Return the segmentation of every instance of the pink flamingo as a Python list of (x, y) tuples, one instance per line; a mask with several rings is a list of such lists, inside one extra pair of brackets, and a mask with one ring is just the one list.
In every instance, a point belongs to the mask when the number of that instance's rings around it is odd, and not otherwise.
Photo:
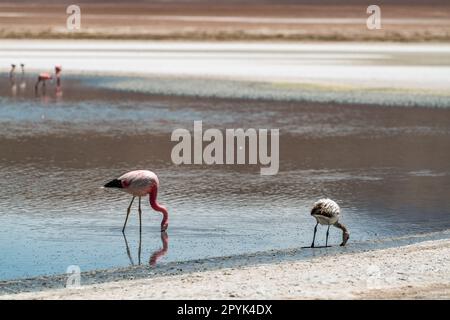
[(15, 75), (15, 70), (16, 66), (15, 64), (11, 64), (11, 69), (9, 75), (11, 87), (11, 90), (12, 96), (16, 96), (17, 92), (17, 87)]
[(62, 66), (60, 65), (56, 65), (55, 68), (55, 75), (57, 83), (56, 84), (58, 89), (60, 87), (61, 83), (61, 76)]
[(43, 83), (42, 86), (45, 91), (46, 83), (47, 80), (52, 80), (52, 78), (53, 78), (51, 74), (44, 72), (39, 74), (37, 83), (35, 85), (35, 91), (37, 94), (39, 84), (42, 82)]
[(168, 227), (168, 210), (157, 202), (157, 193), (159, 186), (159, 181), (156, 174), (147, 170), (134, 170), (136, 171), (131, 171), (109, 182), (104, 185), (105, 188), (118, 188), (132, 195), (133, 197), (127, 210), (127, 214), (122, 232), (124, 232), (130, 212), (132, 204), (136, 196), (139, 197), (139, 206), (138, 210), (139, 214), (140, 232), (142, 227), (141, 218), (141, 197), (149, 195), (150, 204), (153, 209), (162, 213), (163, 217), (161, 224), (161, 232), (165, 231)]
[[(37, 94), (39, 84), (42, 82), (42, 86), (44, 90), (45, 89), (47, 80), (52, 80), (53, 78), (53, 76), (49, 73), (45, 72), (39, 74), (37, 82), (35, 86), (35, 91)], [(61, 65), (56, 65), (55, 68), (55, 75), (57, 83), (57, 88), (61, 87), (60, 86), (61, 80), (61, 73), (62, 69)]]
[(9, 75), (10, 81), (13, 82), (15, 81), (15, 70), (16, 66), (15, 64), (11, 64), (11, 69)]

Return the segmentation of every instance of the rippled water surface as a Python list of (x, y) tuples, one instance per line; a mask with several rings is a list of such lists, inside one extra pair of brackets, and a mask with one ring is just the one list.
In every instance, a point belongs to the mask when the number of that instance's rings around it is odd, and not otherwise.
[[(100, 77), (65, 79), (62, 95), (56, 96), (52, 86), (35, 98), (30, 80), (23, 93), (19, 90), (13, 95), (8, 83), (0, 81), (0, 280), (64, 272), (69, 265), (79, 265), (82, 270), (113, 267), (139, 263), (157, 265), (168, 262), (310, 245), (315, 221), (308, 215), (311, 204), (320, 197), (327, 196), (339, 202), (343, 211), (343, 221), (351, 231), (351, 241), (361, 241), (450, 229), (450, 109), (324, 104), (319, 103), (185, 97), (172, 97), (98, 88), (93, 84), (110, 80)], [(193, 120), (203, 120), (204, 128), (280, 128), (280, 173), (274, 176), (260, 176), (258, 166), (174, 166), (169, 155), (174, 144), (169, 139), (174, 128), (193, 129)], [(130, 198), (126, 194), (99, 188), (107, 181), (126, 171), (139, 168), (151, 169), (159, 175), (161, 183), (159, 200), (168, 207), (171, 221), (167, 239), (162, 239), (159, 231), (160, 215), (150, 209), (147, 199), (143, 199), (143, 231), (140, 238), (136, 206), (130, 219), (125, 238), (121, 230)], [(338, 229), (332, 229), (330, 242), (338, 243), (341, 236)], [(324, 241), (326, 228), (320, 228), (317, 240)]]

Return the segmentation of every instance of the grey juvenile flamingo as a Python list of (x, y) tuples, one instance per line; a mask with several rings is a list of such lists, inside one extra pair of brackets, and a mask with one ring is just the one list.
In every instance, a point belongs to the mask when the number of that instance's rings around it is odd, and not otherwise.
[(313, 242), (312, 243), (311, 248), (315, 248), (314, 247), (315, 238), (318, 224), (324, 225), (328, 225), (326, 236), (326, 242), (325, 247), (328, 243), (329, 229), (331, 225), (335, 226), (343, 231), (343, 240), (340, 246), (345, 246), (349, 238), (349, 233), (346, 227), (338, 221), (340, 217), (340, 208), (337, 203), (332, 200), (327, 198), (323, 198), (314, 203), (313, 207), (311, 211), (311, 215), (316, 218), (317, 223), (316, 224), (314, 230)]

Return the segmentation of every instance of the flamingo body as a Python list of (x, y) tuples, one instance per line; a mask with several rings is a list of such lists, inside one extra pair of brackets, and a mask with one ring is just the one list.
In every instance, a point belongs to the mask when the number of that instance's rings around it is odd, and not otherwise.
[(340, 208), (336, 202), (330, 199), (324, 199), (319, 200), (315, 202), (311, 211), (311, 215), (315, 218), (318, 223), (322, 225), (332, 225), (338, 221), (340, 216)]
[(122, 190), (134, 196), (144, 196), (150, 193), (154, 187), (159, 188), (159, 182), (158, 178), (154, 172), (146, 170), (136, 170), (124, 174), (118, 178), (122, 186)]
[(52, 79), (52, 75), (48, 73), (44, 72), (45, 73), (40, 73), (38, 77), (38, 80), (43, 81), (47, 80), (51, 80)]

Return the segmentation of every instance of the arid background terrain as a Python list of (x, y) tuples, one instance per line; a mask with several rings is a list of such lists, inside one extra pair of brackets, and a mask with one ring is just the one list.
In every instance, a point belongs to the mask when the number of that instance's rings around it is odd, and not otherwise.
[(126, 39), (245, 40), (301, 40), (400, 41), (450, 41), (450, 2), (443, 0), (421, 1), (416, 0), (410, 1), (398, 0), (376, 1), (381, 8), (382, 30), (368, 30), (366, 26), (367, 15), (366, 10), (371, 1), (355, 0), (342, 2), (327, 0), (317, 1), (309, 0), (289, 1), (285, 0), (277, 1), (273, 0), (259, 1), (252, 0), (218, 1), (195, 0), (143, 1), (77, 1), (81, 8), (82, 22), (80, 31), (73, 32), (66, 30), (67, 6), (74, 1), (8, 1), (0, 3), (0, 38), (77, 38), (106, 39), (111, 38)]

